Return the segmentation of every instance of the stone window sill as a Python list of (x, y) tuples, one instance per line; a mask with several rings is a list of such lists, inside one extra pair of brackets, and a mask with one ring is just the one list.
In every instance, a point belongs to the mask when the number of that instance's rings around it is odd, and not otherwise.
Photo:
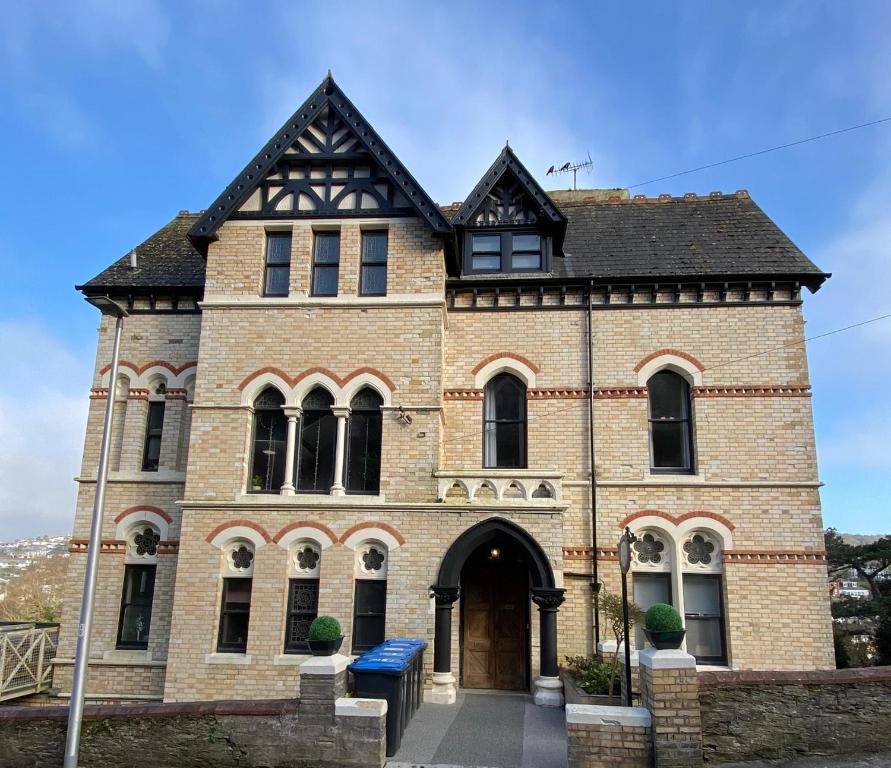
[(273, 657), (273, 666), (298, 666), (313, 656), (306, 654), (281, 654)]
[(247, 654), (233, 653), (210, 653), (205, 655), (205, 664), (230, 665), (250, 665), (252, 662), (252, 656)]
[(384, 494), (374, 495), (348, 494), (342, 495), (297, 493), (289, 495), (270, 493), (242, 493), (238, 499), (238, 503), (265, 505), (292, 505), (296, 504), (315, 505), (330, 505), (334, 504), (347, 505), (376, 505), (386, 503), (386, 498)]

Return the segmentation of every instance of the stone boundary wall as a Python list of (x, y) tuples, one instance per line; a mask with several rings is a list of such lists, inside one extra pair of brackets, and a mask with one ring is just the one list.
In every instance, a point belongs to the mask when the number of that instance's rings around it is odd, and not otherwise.
[(755, 760), (789, 758), (803, 753), (819, 755), (864, 754), (888, 749), (891, 726), (891, 667), (808, 672), (702, 672), (698, 675), (705, 761), (714, 764)]
[[(386, 703), (378, 700), (337, 699), (333, 716), (328, 723), (311, 723), (297, 713), (301, 703), (294, 699), (249, 701), (86, 705), (79, 763), (84, 768), (105, 768), (116, 765), (131, 768), (205, 768), (212, 765), (252, 768), (324, 768), (328, 766), (354, 766), (358, 768), (380, 768), (384, 764)], [(0, 711), (0, 761), (4, 768), (34, 768), (62, 764), (68, 713), (67, 707), (4, 707)]]

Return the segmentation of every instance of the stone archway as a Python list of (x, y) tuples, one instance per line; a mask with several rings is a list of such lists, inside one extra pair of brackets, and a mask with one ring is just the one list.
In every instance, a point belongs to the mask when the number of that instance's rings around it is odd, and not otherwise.
[(564, 599), (564, 590), (555, 586), (554, 574), (547, 557), (541, 547), (529, 533), (513, 522), (500, 518), (491, 518), (475, 525), (462, 533), (447, 550), (440, 567), (436, 584), (431, 586), (436, 605), (434, 644), (434, 667), (432, 701), (439, 703), (453, 703), (456, 698), (456, 679), (452, 671), (451, 646), (452, 609), (460, 594), (460, 577), (465, 564), (472, 554), (490, 542), (506, 538), (525, 553), (530, 575), (532, 600), (539, 608), (540, 630), (540, 677), (534, 681), (534, 697), (537, 704), (548, 706), (561, 706), (563, 699), (558, 675), (557, 652), (557, 612)]

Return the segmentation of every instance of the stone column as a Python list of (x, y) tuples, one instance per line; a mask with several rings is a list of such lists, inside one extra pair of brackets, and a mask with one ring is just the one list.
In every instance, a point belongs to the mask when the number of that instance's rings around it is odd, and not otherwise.
[(297, 431), (297, 425), (298, 419), (302, 413), (302, 409), (298, 407), (283, 407), (284, 413), (288, 419), (285, 464), (285, 471), (284, 482), (280, 489), (281, 495), (294, 495), (295, 491), (294, 478), (294, 467), (296, 447)]
[(641, 704), (651, 712), (654, 761), (655, 768), (684, 768), (703, 765), (701, 718), (695, 657), (681, 650), (658, 650), (649, 648), (639, 652), (640, 688)]
[(533, 685), (534, 701), (536, 705), (559, 707), (563, 705), (562, 683), (559, 678), (557, 647), (557, 612), (564, 599), (565, 590), (561, 588), (532, 588), (532, 600), (539, 606), (540, 626), (540, 666), (541, 676), (535, 679)]
[(349, 407), (335, 407), (331, 410), (338, 420), (337, 428), (335, 462), (334, 483), (330, 490), (331, 495), (336, 496), (341, 496), (345, 495), (344, 481), (344, 465), (347, 418), (350, 412)]
[(453, 704), (456, 700), (456, 679), (451, 672), (451, 635), (453, 603), (458, 599), (460, 591), (458, 586), (431, 586), (434, 595), (436, 612), (435, 617), (434, 652), (433, 690), (427, 694), (426, 699), (432, 703)]

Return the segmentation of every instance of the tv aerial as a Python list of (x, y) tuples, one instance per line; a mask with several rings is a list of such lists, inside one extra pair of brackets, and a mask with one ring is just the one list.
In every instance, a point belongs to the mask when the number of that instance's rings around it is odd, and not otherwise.
[(582, 170), (589, 173), (594, 164), (588, 151), (586, 160), (577, 163), (567, 162), (560, 166), (552, 165), (545, 174), (548, 175), (555, 175), (563, 173), (572, 173), (573, 177), (573, 190), (577, 190), (577, 171)]

